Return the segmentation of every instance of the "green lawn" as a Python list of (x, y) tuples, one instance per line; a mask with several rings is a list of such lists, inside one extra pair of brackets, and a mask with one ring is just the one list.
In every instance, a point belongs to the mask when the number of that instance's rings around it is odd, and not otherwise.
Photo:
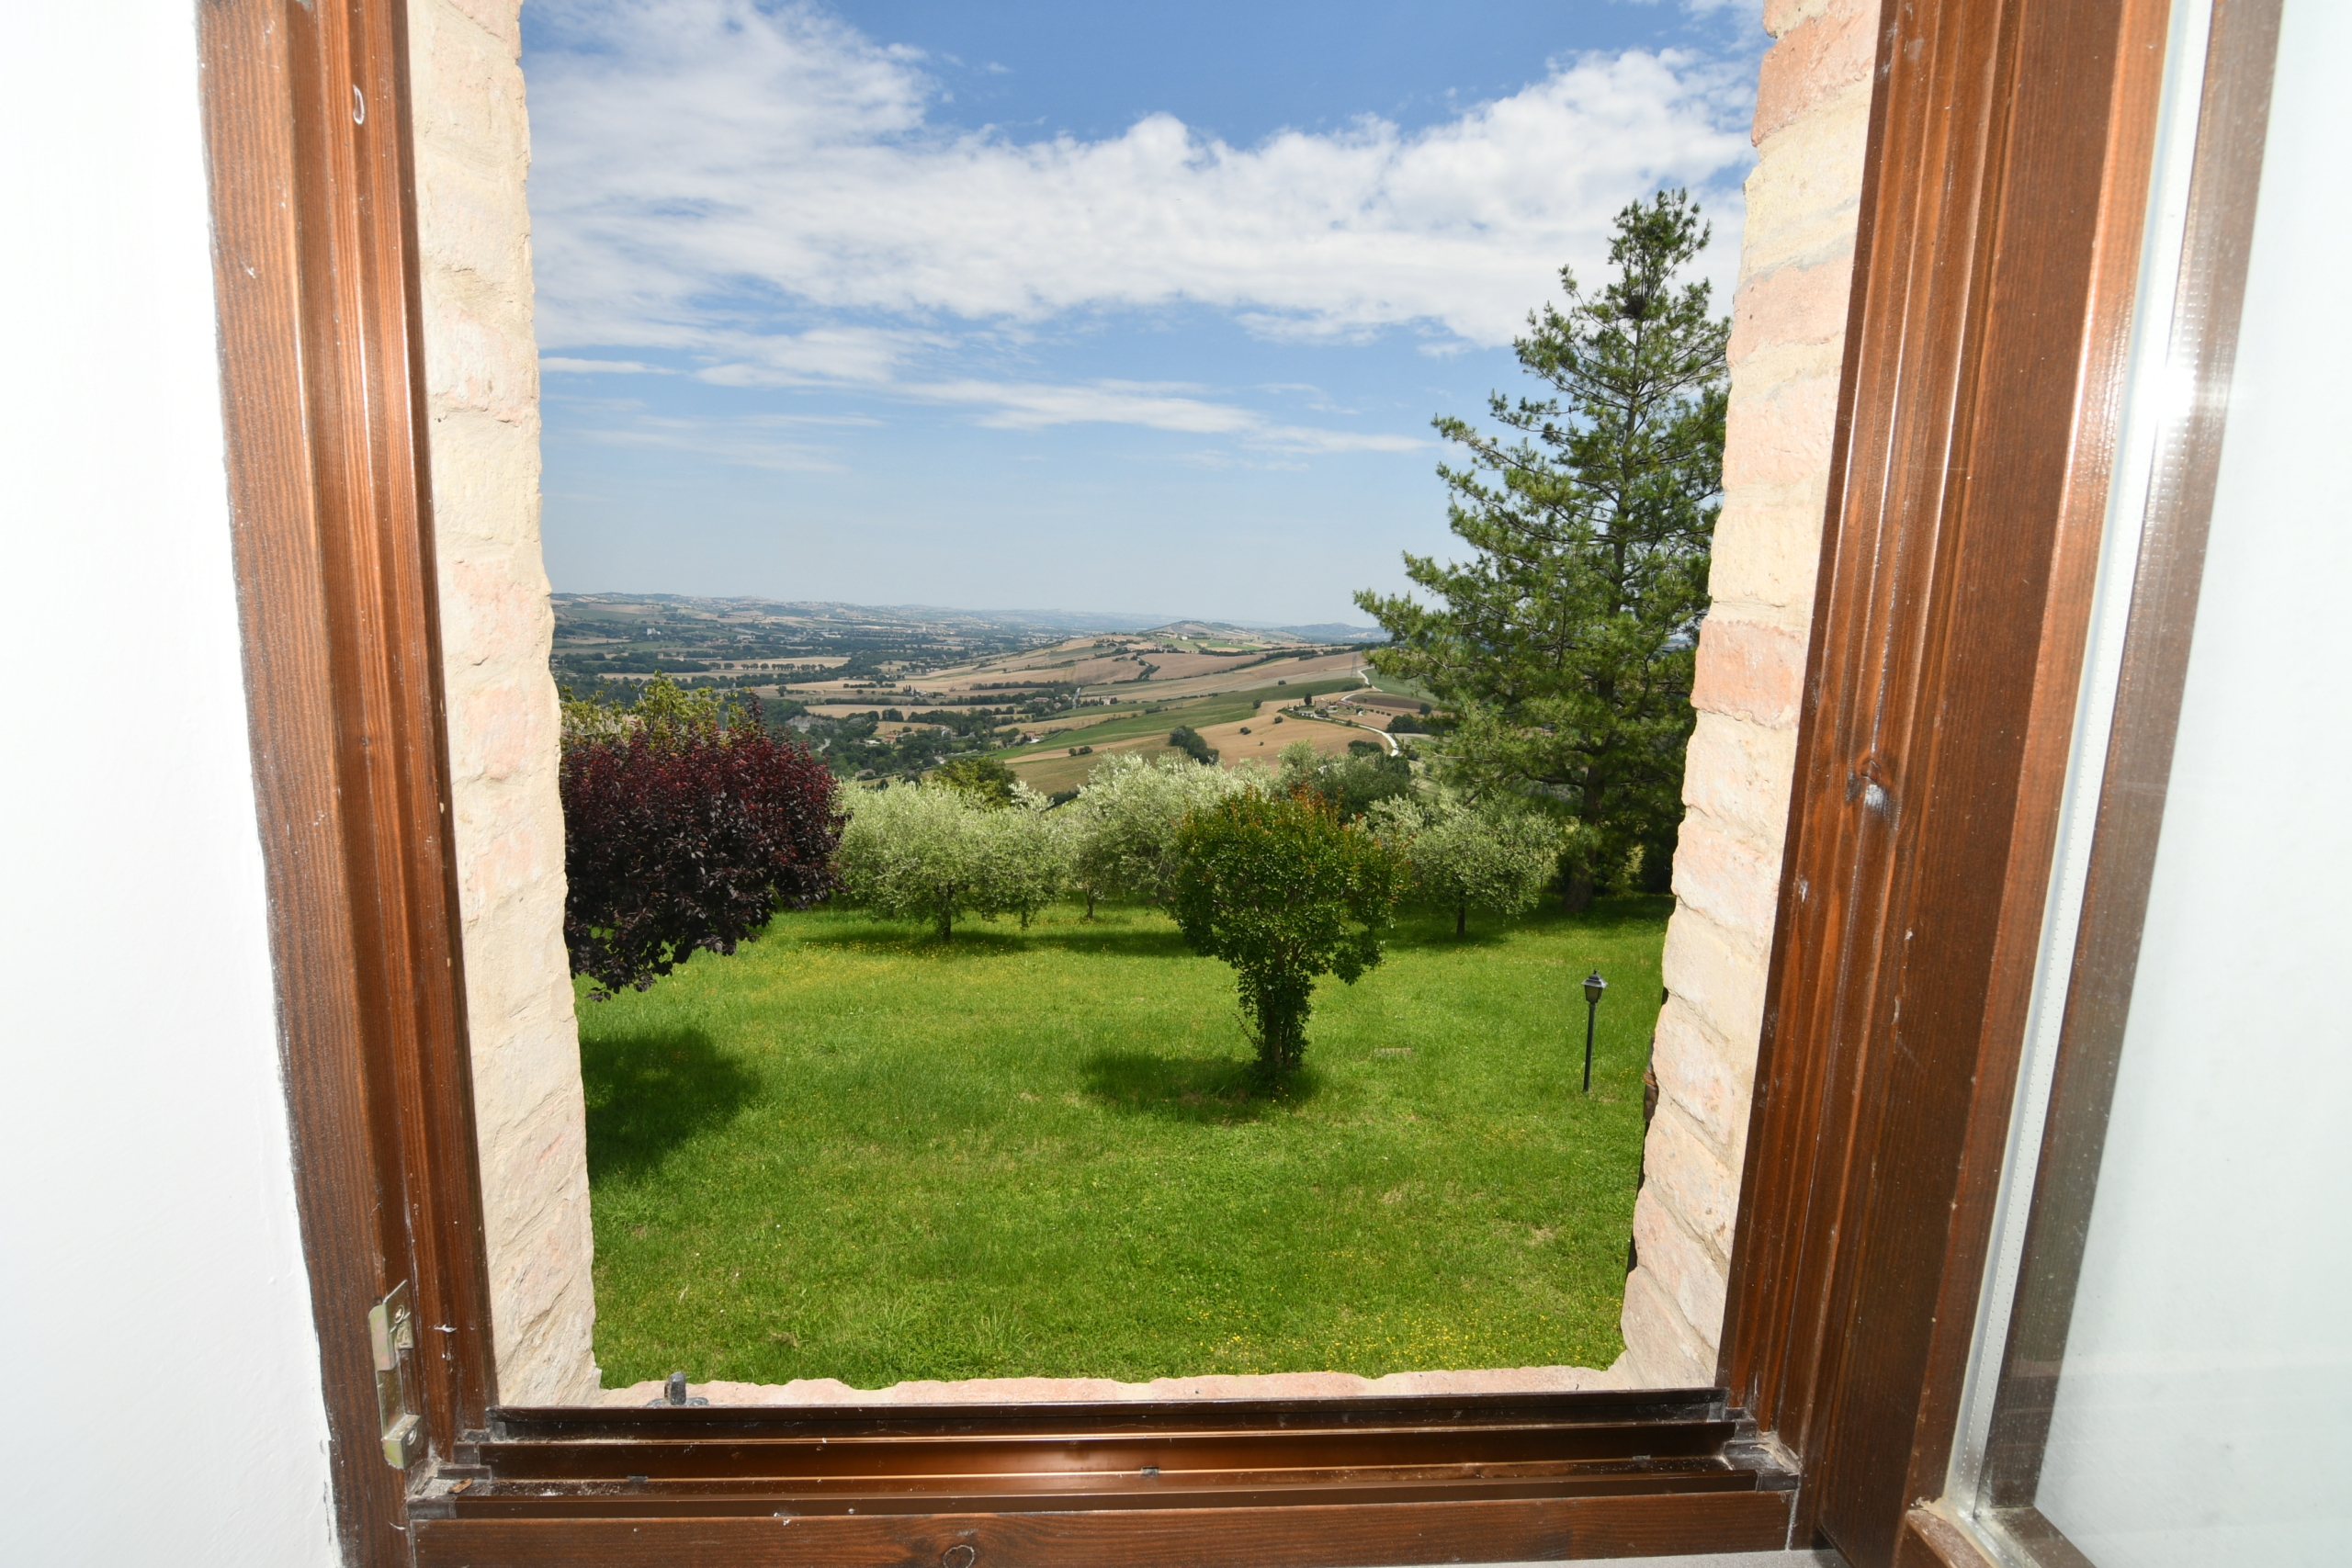
[[(1055, 909), (1030, 931), (973, 921), (945, 945), (843, 909), (788, 915), (732, 959), (702, 955), (645, 993), (580, 1005), (596, 1249), (597, 1355), (612, 1385), (668, 1374), (772, 1382), (827, 1375), (871, 1388), (903, 1379), (1028, 1375), (1147, 1378), (1187, 1373), (1608, 1364), (1621, 1350), (1617, 1323), (1640, 1139), (1639, 1074), (1657, 996), (1667, 899), (1604, 898), (1587, 915), (1479, 922), (1458, 942), (1447, 917), (1413, 918), (1381, 966), (1354, 987), (1320, 986), (1306, 1072), (1281, 1099), (1251, 1097), (1228, 968), (1188, 953), (1167, 919), (1143, 908)], [(1609, 978), (1592, 1097), (1578, 1094), (1584, 1007), (1576, 982), (1596, 963)]]

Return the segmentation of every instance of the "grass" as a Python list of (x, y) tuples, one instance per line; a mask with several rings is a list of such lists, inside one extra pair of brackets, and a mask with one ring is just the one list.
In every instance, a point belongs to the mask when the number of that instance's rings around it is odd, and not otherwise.
[[(1639, 1075), (1657, 988), (1666, 899), (1603, 899), (1584, 916), (1476, 921), (1464, 942), (1442, 915), (1410, 919), (1383, 965), (1354, 987), (1319, 987), (1306, 1069), (1283, 1096), (1252, 1095), (1228, 968), (1190, 953), (1164, 917), (1137, 908), (1051, 910), (1029, 931), (974, 921), (945, 945), (842, 909), (786, 916), (732, 959), (701, 955), (650, 991), (580, 1007), (596, 1249), (597, 1353), (610, 1384), (668, 1374), (771, 1382), (830, 1375), (866, 1388), (905, 1379), (1022, 1375), (1148, 1378), (1196, 1373), (1606, 1364), (1613, 1359), (1640, 1136)], [(1592, 1096), (1577, 1093), (1584, 1007), (1575, 985), (1596, 964), (1609, 978)]]
[(1365, 679), (1377, 690), (1393, 694), (1410, 697), (1420, 702), (1434, 704), (1439, 700), (1430, 689), (1419, 682), (1404, 678), (1382, 673), (1367, 664), (1365, 668)]

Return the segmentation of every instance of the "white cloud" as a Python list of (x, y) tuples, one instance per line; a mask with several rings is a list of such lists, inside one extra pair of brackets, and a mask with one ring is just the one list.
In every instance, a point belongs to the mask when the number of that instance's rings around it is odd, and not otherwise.
[[(876, 45), (845, 24), (803, 6), (760, 6), (753, 0), (536, 0), (542, 37), (529, 64), (536, 161), (532, 173), (542, 340), (673, 349), (700, 359), (707, 380), (760, 386), (812, 381), (897, 382), (913, 361), (955, 341), (944, 333), (1041, 323), (1069, 313), (1199, 305), (1228, 311), (1258, 333), (1293, 339), (1361, 336), (1408, 323), (1431, 334), (1433, 347), (1505, 343), (1554, 286), (1562, 260), (1597, 269), (1613, 212), (1662, 183), (1707, 189), (1719, 217), (1736, 216), (1735, 182), (1747, 164), (1744, 73), (1675, 52), (1584, 56), (1517, 94), (1408, 135), (1375, 118), (1336, 133), (1284, 132), (1250, 149), (1204, 138), (1155, 114), (1114, 139), (1024, 142), (934, 126), (925, 118), (936, 90), (918, 68), (918, 55)], [(1204, 434), (1240, 434), (1239, 412), (1167, 393), (935, 381), (922, 396), (989, 406), (989, 423), (1101, 418), (1105, 405), (1134, 416), (1122, 422)], [(1082, 393), (1098, 412), (1077, 413), (1065, 394)]]
[(1425, 438), (1391, 434), (1346, 432), (1287, 425), (1270, 425), (1255, 433), (1253, 444), (1287, 449), (1320, 453), (1374, 452), (1401, 452), (1417, 450), (1430, 444)]
[[(893, 383), (887, 390), (898, 399), (970, 410), (976, 423), (989, 428), (1027, 432), (1082, 423), (1107, 423), (1183, 434), (1229, 437), (1250, 448), (1294, 454), (1413, 451), (1430, 443), (1409, 434), (1342, 431), (1274, 423), (1256, 411), (1197, 395), (1207, 389), (1190, 384), (1101, 380), (1074, 384), (967, 379)], [(626, 400), (572, 399), (571, 406), (632, 415), (629, 424), (580, 429), (580, 437), (605, 446), (683, 452), (736, 466), (790, 471), (834, 471), (843, 467), (835, 449), (776, 438), (775, 432), (810, 427), (877, 427), (887, 422), (870, 415), (849, 413), (806, 414), (765, 412), (718, 419), (660, 415)]]
[(1413, 451), (1430, 444), (1421, 437), (1396, 434), (1351, 432), (1274, 423), (1254, 410), (1190, 395), (1204, 389), (1191, 385), (1102, 380), (1072, 385), (966, 379), (933, 383), (905, 383), (895, 389), (899, 394), (923, 400), (983, 408), (975, 422), (989, 428), (1033, 430), (1076, 423), (1114, 423), (1185, 434), (1234, 436), (1251, 446), (1324, 454)]
[(1035, 429), (1082, 423), (1107, 423), (1194, 434), (1239, 434), (1256, 427), (1261, 418), (1249, 410), (1176, 394), (1179, 389), (1159, 385), (1110, 381), (1076, 385), (968, 380), (906, 384), (899, 390), (925, 400), (985, 407), (977, 423), (998, 429)]
[(541, 370), (571, 373), (665, 374), (673, 373), (662, 367), (637, 361), (590, 359), (542, 355), (540, 361)]
[(761, 333), (723, 329), (675, 334), (677, 344), (719, 361), (695, 372), (699, 378), (715, 384), (744, 387), (807, 385), (814, 381), (887, 382), (908, 362), (926, 348), (946, 345), (951, 340), (937, 333), (857, 327), (820, 327), (795, 333)]
[(865, 423), (852, 420), (792, 422), (771, 417), (732, 421), (708, 421), (646, 415), (630, 427), (580, 430), (580, 437), (602, 446), (680, 452), (729, 465), (777, 471), (812, 472), (841, 471), (843, 466), (834, 452), (823, 447), (777, 440), (762, 433), (763, 428), (788, 423)]

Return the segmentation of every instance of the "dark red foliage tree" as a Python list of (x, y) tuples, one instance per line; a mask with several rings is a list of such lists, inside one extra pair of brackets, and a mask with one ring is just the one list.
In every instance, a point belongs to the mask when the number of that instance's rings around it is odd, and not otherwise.
[(601, 1000), (625, 987), (642, 991), (698, 949), (729, 955), (783, 908), (805, 908), (825, 897), (837, 885), (831, 863), (844, 818), (836, 807), (834, 776), (802, 746), (767, 732), (752, 700), (726, 724), (632, 720), (615, 713), (602, 726), (567, 726), (560, 772), (568, 881), (564, 931), (573, 973), (590, 977)]

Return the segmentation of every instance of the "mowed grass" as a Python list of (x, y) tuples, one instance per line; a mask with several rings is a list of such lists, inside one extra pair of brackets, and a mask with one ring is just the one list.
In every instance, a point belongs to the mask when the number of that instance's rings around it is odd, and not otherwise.
[[(973, 920), (946, 944), (845, 909), (787, 915), (732, 959), (701, 955), (647, 992), (580, 1006), (596, 1250), (597, 1351), (608, 1385), (668, 1375), (772, 1382), (831, 1376), (867, 1388), (907, 1379), (1416, 1370), (1612, 1361), (1641, 1136), (1639, 1077), (1656, 1000), (1667, 899), (1605, 898), (1582, 916), (1476, 920), (1460, 942), (1444, 916), (1409, 918), (1383, 964), (1355, 986), (1319, 986), (1306, 1067), (1285, 1094), (1254, 1094), (1228, 967), (1190, 953), (1167, 918), (1142, 908), (1054, 908), (1028, 931)], [(1592, 1096), (1578, 1094), (1585, 1010), (1577, 982), (1595, 964), (1608, 976)]]

